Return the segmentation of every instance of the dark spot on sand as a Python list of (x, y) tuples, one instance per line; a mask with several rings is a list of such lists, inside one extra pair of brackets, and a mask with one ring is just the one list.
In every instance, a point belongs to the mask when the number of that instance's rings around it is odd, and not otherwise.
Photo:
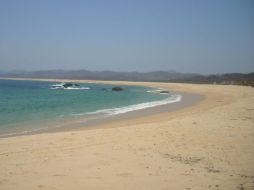
[(238, 190), (245, 190), (244, 186), (242, 185), (244, 184), (239, 184), (237, 187)]
[(130, 173), (126, 173), (128, 172), (124, 173), (118, 173), (117, 176), (126, 177), (130, 176), (132, 174)]
[(204, 168), (206, 169), (208, 173), (220, 173), (221, 171), (217, 169), (216, 170), (213, 166), (209, 166)]
[(61, 177), (62, 176), (67, 176), (63, 174), (54, 174), (53, 176)]
[(44, 188), (44, 185), (38, 185), (38, 188)]
[(176, 161), (180, 162), (184, 164), (192, 165), (197, 163), (201, 161), (204, 158), (198, 157), (182, 157), (184, 156), (177, 154), (179, 155), (175, 155), (165, 154), (163, 156), (164, 158), (168, 158), (172, 160), (172, 161)]

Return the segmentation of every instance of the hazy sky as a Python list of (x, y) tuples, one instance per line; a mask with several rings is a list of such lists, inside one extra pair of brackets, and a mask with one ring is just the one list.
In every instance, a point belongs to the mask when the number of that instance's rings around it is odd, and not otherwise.
[(38, 0), (0, 0), (0, 70), (10, 70), (14, 69), (31, 70), (64, 69), (110, 70), (119, 71), (141, 71), (164, 70), (176, 70), (182, 72), (209, 73), (240, 72), (254, 72), (254, 0), (248, 0), (142, 0)]

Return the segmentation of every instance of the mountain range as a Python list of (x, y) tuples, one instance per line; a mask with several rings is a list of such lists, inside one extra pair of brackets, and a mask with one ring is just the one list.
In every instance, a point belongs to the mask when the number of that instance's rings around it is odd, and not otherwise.
[(126, 81), (143, 81), (166, 82), (196, 83), (207, 84), (211, 83), (222, 84), (232, 84), (247, 85), (254, 86), (254, 72), (245, 74), (243, 73), (229, 73), (223, 74), (205, 75), (189, 73), (182, 73), (174, 71), (164, 71), (142, 72), (126, 72), (104, 71), (100, 71), (78, 70), (46, 70), (42, 71), (10, 71), (8, 72), (0, 71), (0, 78), (38, 78), (47, 79), (51, 78), (58, 79), (67, 79), (100, 80), (110, 80), (117, 81), (115, 80)]
[(67, 79), (72, 79), (95, 80), (111, 80), (134, 81), (168, 81), (174, 79), (180, 79), (189, 77), (196, 76), (196, 74), (185, 73), (181, 73), (173, 71), (165, 71), (143, 72), (125, 72), (103, 71), (99, 71), (77, 70), (47, 70), (45, 71), (18, 71), (4, 72), (0, 72), (0, 77), (19, 78), (44, 78)]

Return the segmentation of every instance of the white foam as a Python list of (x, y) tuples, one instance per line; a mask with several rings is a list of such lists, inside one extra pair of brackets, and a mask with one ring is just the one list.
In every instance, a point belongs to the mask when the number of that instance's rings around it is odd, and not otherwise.
[[(125, 113), (132, 111), (134, 111), (149, 108), (158, 106), (163, 105), (164, 105), (181, 101), (182, 97), (181, 95), (171, 95), (171, 97), (159, 101), (155, 101), (143, 103), (127, 106), (118, 108), (106, 109), (100, 110), (93, 112), (85, 113), (88, 114), (100, 114), (115, 115)], [(83, 114), (75, 114), (78, 115), (85, 115)]]
[(90, 88), (88, 87), (84, 87), (75, 85), (66, 87), (64, 85), (67, 83), (58, 83), (60, 84), (56, 84), (50, 85), (50, 89), (58, 89), (73, 90), (90, 90)]
[(90, 88), (88, 87), (66, 87), (68, 88), (64, 88), (64, 90), (90, 90)]
[[(159, 88), (158, 88), (154, 90), (149, 90), (145, 92), (156, 94), (169, 94), (167, 89)], [(165, 92), (162, 91), (167, 91), (167, 93)]]
[[(106, 109), (100, 110), (93, 112), (84, 113), (76, 114), (71, 114), (74, 116), (80, 116), (98, 114), (102, 114), (105, 116), (115, 115), (120, 114), (126, 113), (132, 111), (140, 110), (153, 107), (164, 105), (172, 103), (180, 102), (183, 96), (175, 94), (173, 95), (172, 95), (168, 98), (159, 101), (155, 101), (137, 104), (123, 107), (118, 108)], [(16, 132), (5, 134), (0, 135), (0, 137), (7, 137), (12, 136), (29, 134), (49, 129), (49, 127), (42, 127), (44, 128), (39, 128), (20, 132)], [(62, 125), (58, 125), (54, 127), (52, 128), (58, 128), (62, 127)], [(87, 121), (86, 120), (80, 121), (78, 122), (82, 122), (83, 123)]]
[(9, 137), (19, 135), (23, 135), (30, 134), (36, 132), (37, 132), (48, 129), (48, 127), (44, 127), (46, 128), (40, 128), (28, 130), (23, 131), (19, 132), (8, 133), (6, 134), (1, 134), (0, 137)]

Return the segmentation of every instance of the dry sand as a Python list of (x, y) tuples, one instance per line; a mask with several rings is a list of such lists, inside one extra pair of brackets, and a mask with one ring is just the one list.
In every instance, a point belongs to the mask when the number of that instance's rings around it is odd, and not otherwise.
[(254, 189), (254, 88), (237, 86), (204, 85), (171, 84), (161, 83), (133, 83), (137, 84), (168, 88), (180, 91), (202, 94), (205, 98), (196, 104), (174, 112), (166, 112), (143, 117), (112, 122), (99, 126), (91, 130), (81, 130), (5, 138), (0, 139), (0, 189), (19, 189), (23, 190), (46, 189), (86, 189), (90, 190), (97, 189), (112, 189), (163, 190), (170, 189), (175, 190), (218, 189), (239, 190)]

